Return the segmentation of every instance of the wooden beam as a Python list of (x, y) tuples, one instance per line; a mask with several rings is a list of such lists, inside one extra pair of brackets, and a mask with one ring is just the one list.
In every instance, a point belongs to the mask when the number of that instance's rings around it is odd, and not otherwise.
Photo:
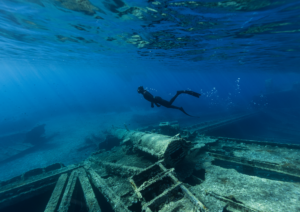
[(60, 198), (61, 198), (65, 184), (67, 180), (68, 174), (62, 174), (59, 178), (57, 182), (53, 192), (44, 212), (55, 212), (57, 207), (58, 207), (58, 203)]
[(86, 204), (89, 210), (89, 212), (101, 212), (101, 211), (100, 207), (96, 198), (93, 190), (86, 173), (84, 169), (82, 168), (80, 169), (79, 170), (79, 181), (81, 185), (84, 195), (86, 202)]

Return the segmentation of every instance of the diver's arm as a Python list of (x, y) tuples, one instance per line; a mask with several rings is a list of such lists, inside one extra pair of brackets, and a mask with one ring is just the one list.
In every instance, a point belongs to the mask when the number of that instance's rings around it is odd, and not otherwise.
[(146, 100), (151, 102), (151, 107), (154, 108), (154, 98), (152, 94), (145, 90), (143, 93), (143, 96)]
[(162, 106), (156, 103), (154, 104), (158, 107), (159, 107)]

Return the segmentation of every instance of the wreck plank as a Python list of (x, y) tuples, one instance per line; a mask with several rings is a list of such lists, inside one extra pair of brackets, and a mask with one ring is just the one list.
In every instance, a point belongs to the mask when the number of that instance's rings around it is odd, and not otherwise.
[(58, 205), (59, 199), (60, 199), (63, 192), (64, 187), (67, 180), (68, 174), (62, 174), (59, 178), (57, 182), (53, 192), (52, 193), (51, 197), (46, 207), (45, 212), (54, 212)]

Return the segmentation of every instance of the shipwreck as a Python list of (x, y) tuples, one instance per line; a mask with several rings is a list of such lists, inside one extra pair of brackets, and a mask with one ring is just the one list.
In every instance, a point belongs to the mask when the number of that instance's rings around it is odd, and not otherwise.
[[(177, 122), (163, 122), (156, 126), (149, 126), (136, 130), (129, 130), (126, 126), (124, 129), (112, 127), (106, 131), (107, 135), (105, 142), (99, 144), (99, 150), (80, 163), (67, 166), (59, 163), (46, 167), (32, 170), (7, 181), (1, 182), (0, 193), (0, 208), (1, 212), (12, 211), (22, 211), (69, 212), (73, 211), (108, 212), (144, 211), (149, 212), (185, 211), (216, 212), (260, 212), (283, 211), (296, 212), (300, 211), (300, 145), (224, 137), (208, 136), (209, 132), (251, 118), (254, 114), (240, 114), (231, 117), (197, 124), (188, 127), (180, 128)], [(106, 148), (110, 142), (115, 146)]]

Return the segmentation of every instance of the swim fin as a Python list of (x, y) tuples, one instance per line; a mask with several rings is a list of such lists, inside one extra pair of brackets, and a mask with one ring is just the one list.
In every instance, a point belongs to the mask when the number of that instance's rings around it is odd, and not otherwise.
[(200, 117), (193, 116), (186, 113), (182, 107), (180, 107), (180, 110), (185, 114), (191, 117), (200, 118)]
[(202, 95), (193, 91), (189, 91), (187, 90), (183, 92), (190, 95), (191, 95), (198, 98)]

